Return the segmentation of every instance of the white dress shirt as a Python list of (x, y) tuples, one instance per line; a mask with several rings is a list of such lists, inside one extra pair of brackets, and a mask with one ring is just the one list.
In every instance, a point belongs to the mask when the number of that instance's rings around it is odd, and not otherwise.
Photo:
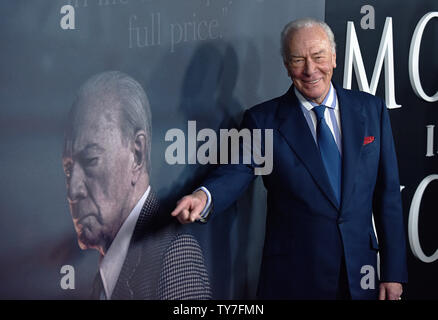
[[(341, 123), (340, 118), (339, 105), (337, 96), (336, 91), (332, 84), (327, 95), (321, 104), (326, 106), (324, 114), (324, 118), (334, 137), (340, 153), (342, 154), (342, 142)], [(317, 106), (319, 105), (308, 100), (294, 87), (295, 93), (301, 105), (301, 107), (304, 117), (305, 117), (315, 141), (317, 144), (316, 130), (317, 122), (316, 115), (314, 111), (312, 111), (313, 107)]]
[(150, 192), (150, 185), (141, 198), (125, 220), (105, 255), (106, 256), (101, 256), (99, 267), (100, 272), (104, 289), (105, 296), (101, 295), (101, 299), (110, 299), (114, 289), (127, 254), (130, 242), (133, 233), (142, 208)]

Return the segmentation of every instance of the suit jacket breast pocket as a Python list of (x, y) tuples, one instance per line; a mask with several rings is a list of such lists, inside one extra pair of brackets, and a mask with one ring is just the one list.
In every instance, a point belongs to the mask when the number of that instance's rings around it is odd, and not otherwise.
[(373, 141), (373, 142), (367, 144), (362, 147), (361, 154), (364, 155), (369, 155), (367, 154), (378, 152), (379, 148), (379, 143), (378, 145), (377, 141)]

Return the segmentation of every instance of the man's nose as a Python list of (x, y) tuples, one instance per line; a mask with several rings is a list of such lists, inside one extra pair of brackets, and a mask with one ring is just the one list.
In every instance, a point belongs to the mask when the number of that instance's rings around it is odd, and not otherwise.
[(87, 197), (87, 191), (85, 181), (85, 175), (82, 169), (78, 164), (74, 164), (72, 170), (71, 169), (71, 174), (68, 185), (68, 193), (67, 195), (69, 202), (73, 202), (73, 203), (77, 201)]
[(304, 66), (304, 71), (306, 75), (310, 76), (315, 72), (316, 66), (312, 59), (306, 59), (305, 68)]

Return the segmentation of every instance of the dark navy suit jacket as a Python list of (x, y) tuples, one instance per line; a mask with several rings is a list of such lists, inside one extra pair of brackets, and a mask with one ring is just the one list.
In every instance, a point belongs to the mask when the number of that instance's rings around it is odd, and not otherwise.
[[(345, 90), (335, 85), (339, 101), (342, 137), (342, 183), (341, 204), (337, 204), (321, 159), (320, 153), (303, 114), (292, 86), (286, 94), (245, 111), (241, 127), (251, 129), (273, 129), (273, 172), (262, 177), (267, 191), (267, 211), (265, 239), (258, 291), (258, 297), (262, 299), (336, 299), (341, 262), (344, 258), (349, 288), (352, 299), (374, 299), (378, 298), (377, 252), (380, 251), (380, 281), (407, 282), (406, 247), (397, 161), (388, 113), (384, 102), (380, 98), (361, 92)], [(253, 165), (220, 165), (203, 184), (211, 192), (215, 213), (221, 212), (234, 202), (255, 177)], [(375, 273), (374, 289), (369, 289), (370, 265)], [(379, 243), (376, 238), (372, 225), (372, 212), (374, 216)]]

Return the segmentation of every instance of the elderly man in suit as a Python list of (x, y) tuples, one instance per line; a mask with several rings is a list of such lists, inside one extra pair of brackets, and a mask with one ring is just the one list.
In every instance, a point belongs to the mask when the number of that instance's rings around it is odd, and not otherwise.
[(177, 223), (170, 221), (168, 212), (163, 212), (150, 185), (151, 123), (151, 114), (148, 99), (140, 84), (132, 78), (120, 72), (110, 71), (93, 76), (81, 87), (70, 112), (63, 155), (63, 163), (66, 176), (68, 200), (80, 247), (84, 249), (93, 248), (100, 252), (99, 270), (94, 284), (93, 297), (103, 299), (207, 299), (211, 297), (209, 280), (200, 246), (193, 236), (181, 232)]
[[(402, 283), (407, 282), (406, 249), (397, 162), (388, 114), (385, 104), (381, 99), (365, 93), (346, 90), (330, 82), (336, 64), (336, 53), (334, 35), (326, 23), (309, 18), (294, 21), (286, 25), (282, 33), (282, 52), (284, 64), (293, 84), (284, 95), (256, 106), (246, 111), (242, 123), (242, 129), (273, 129), (273, 172), (262, 177), (268, 193), (266, 230), (258, 292), (259, 299), (399, 299), (402, 292)], [(253, 164), (222, 165), (209, 176), (200, 189), (180, 200), (172, 214), (182, 223), (204, 220), (211, 212), (218, 213), (231, 204), (254, 178), (254, 167), (258, 165), (253, 160)], [(377, 278), (377, 254), (380, 250), (380, 282)], [(374, 217), (379, 243), (373, 230), (372, 213)]]

